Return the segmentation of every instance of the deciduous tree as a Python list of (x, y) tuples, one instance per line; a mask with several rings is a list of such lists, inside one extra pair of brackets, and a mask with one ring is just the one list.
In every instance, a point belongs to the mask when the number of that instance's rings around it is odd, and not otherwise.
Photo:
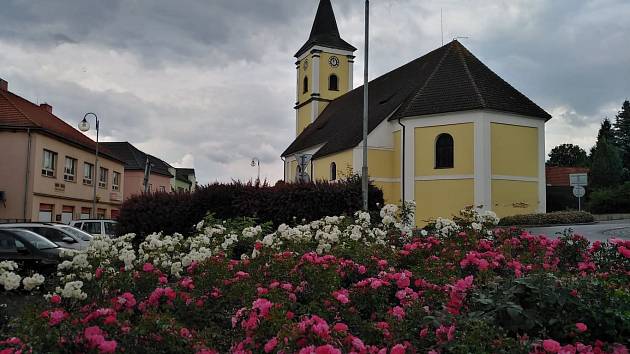
[(570, 144), (562, 144), (555, 147), (551, 150), (547, 164), (549, 166), (574, 167), (582, 167), (587, 165), (587, 152), (580, 147), (576, 145)]

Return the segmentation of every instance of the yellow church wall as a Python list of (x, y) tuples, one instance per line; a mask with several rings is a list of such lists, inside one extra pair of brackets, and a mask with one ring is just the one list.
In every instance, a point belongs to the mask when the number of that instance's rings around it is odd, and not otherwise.
[(345, 151), (333, 154), (319, 158), (313, 161), (314, 176), (313, 177), (314, 180), (330, 180), (330, 167), (332, 162), (336, 163), (337, 179), (345, 178), (352, 174), (352, 167), (353, 163), (352, 150), (350, 149)]
[(368, 175), (371, 177), (392, 177), (393, 154), (393, 150), (368, 149), (368, 168), (369, 166)]
[(537, 212), (538, 204), (538, 182), (529, 181), (492, 180), (491, 184), (492, 202), (492, 210), (500, 217), (512, 215), (533, 213)]
[(392, 171), (391, 176), (395, 178), (399, 178), (401, 174), (401, 132), (397, 131), (393, 133), (393, 154)]
[(416, 222), (416, 226), (421, 226), (426, 225), (427, 221), (437, 217), (442, 217), (449, 218), (456, 214), (463, 208), (474, 204), (474, 179), (460, 179), (458, 180), (441, 180), (415, 181)]
[(297, 118), (296, 132), (296, 136), (300, 134), (310, 123), (311, 125), (311, 111), (312, 107), (310, 103), (298, 109)]
[(290, 161), (288, 165), (288, 181), (294, 181), (296, 178), (297, 161), (293, 160), (294, 161)]
[[(335, 54), (330, 54), (323, 51), (320, 55), (320, 70), (319, 74), (320, 76), (319, 81), (320, 85), (320, 97), (326, 99), (334, 99), (348, 91), (348, 80), (349, 68), (348, 59), (346, 56)], [(329, 76), (334, 73), (338, 78), (338, 91), (332, 91), (328, 90), (329, 86)], [(329, 58), (334, 55), (339, 59), (339, 66), (333, 69), (329, 64)]]
[[(474, 123), (457, 124), (425, 127), (419, 127), (414, 129), (415, 143), (415, 176), (421, 176), (446, 175), (466, 175), (474, 173)], [(454, 145), (454, 168), (447, 168), (435, 169), (435, 143), (438, 136), (443, 133), (448, 133), (453, 137)]]
[[(303, 103), (311, 97), (313, 80), (312, 76), (313, 70), (313, 59), (311, 53), (304, 58), (300, 62), (299, 66), (298, 81), (298, 90), (297, 103)], [(308, 77), (308, 88), (307, 93), (303, 91), (304, 76)], [(308, 66), (305, 70), (304, 65), (305, 60), (309, 61), (308, 62)]]
[(493, 175), (523, 176), (528, 177), (538, 177), (538, 128), (495, 123), (491, 123), (491, 167)]
[(371, 183), (383, 191), (384, 201), (387, 204), (400, 204), (401, 197), (400, 186), (400, 182), (390, 182), (374, 181)]

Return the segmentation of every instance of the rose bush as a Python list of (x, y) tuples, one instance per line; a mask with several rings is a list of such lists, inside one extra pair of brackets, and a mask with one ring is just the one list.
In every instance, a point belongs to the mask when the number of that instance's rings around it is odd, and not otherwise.
[(12, 322), (0, 339), (0, 353), (28, 352), (97, 353), (128, 352), (265, 353), (629, 353), (625, 346), (630, 335), (630, 242), (621, 240), (591, 244), (580, 236), (568, 235), (555, 239), (533, 235), (515, 228), (496, 228), (497, 218), (493, 213), (467, 209), (452, 220), (439, 219), (417, 232), (411, 232), (409, 207), (387, 206), (377, 215), (359, 212), (352, 217), (337, 216), (292, 226), (283, 224), (273, 231), (269, 225), (257, 225), (249, 218), (222, 222), (209, 216), (197, 225), (195, 236), (151, 234), (134, 249), (132, 234), (115, 239), (96, 237), (87, 251), (72, 254), (58, 267), (57, 284), (51, 288), (46, 305), (36, 305)]

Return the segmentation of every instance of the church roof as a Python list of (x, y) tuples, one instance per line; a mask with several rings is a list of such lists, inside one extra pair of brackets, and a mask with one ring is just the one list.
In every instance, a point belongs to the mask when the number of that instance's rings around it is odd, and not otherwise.
[[(477, 109), (487, 109), (508, 112), (548, 120), (551, 116), (488, 68), (460, 43), (455, 40), (369, 82), (368, 132), (370, 132), (386, 119), (394, 120), (400, 118)], [(363, 86), (360, 86), (329, 103), (317, 119), (304, 130), (281, 155), (286, 156), (317, 145), (324, 144), (313, 157), (317, 158), (354, 147), (362, 141)]]
[(357, 49), (345, 41), (341, 37), (337, 25), (333, 9), (330, 0), (320, 0), (320, 1), (310, 35), (307, 41), (298, 51), (295, 55), (296, 59), (310, 48), (316, 45), (332, 48), (351, 51), (355, 51)]

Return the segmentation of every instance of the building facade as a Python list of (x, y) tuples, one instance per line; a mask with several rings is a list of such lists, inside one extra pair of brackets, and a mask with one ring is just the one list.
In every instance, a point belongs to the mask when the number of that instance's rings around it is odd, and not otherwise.
[(172, 173), (175, 177), (171, 179), (171, 188), (173, 192), (191, 192), (197, 189), (197, 182), (195, 174), (195, 170), (192, 168), (173, 168)]
[(143, 193), (145, 190), (145, 169), (150, 167), (147, 192), (171, 192), (171, 180), (175, 178), (174, 169), (171, 165), (156, 157), (143, 152), (128, 142), (106, 142), (102, 145), (107, 148), (111, 154), (124, 161), (125, 179), (125, 189), (124, 198), (125, 200), (134, 195)]
[[(0, 220), (54, 221), (66, 223), (74, 219), (89, 218), (94, 214), (99, 218), (116, 218), (123, 200), (124, 186), (124, 170), (123, 163), (102, 150), (99, 159), (97, 172), (95, 168), (95, 142), (54, 115), (51, 106), (47, 104), (36, 105), (8, 91), (8, 83), (0, 78), (0, 167)], [(97, 184), (97, 199), (96, 210), (92, 211), (93, 191), (93, 184)]]
[[(449, 217), (468, 205), (494, 211), (500, 216), (545, 211), (544, 126), (550, 115), (499, 77), (456, 40), (425, 55), (369, 82), (368, 166), (370, 181), (383, 190), (386, 202), (397, 203), (403, 200), (416, 202), (416, 223), (420, 225), (438, 216)], [(330, 0), (320, 0), (309, 40), (296, 54), (297, 68), (296, 138), (282, 155), (285, 162), (285, 181), (316, 179), (332, 181), (362, 170), (362, 136), (363, 86), (352, 89), (352, 47), (340, 37)]]

